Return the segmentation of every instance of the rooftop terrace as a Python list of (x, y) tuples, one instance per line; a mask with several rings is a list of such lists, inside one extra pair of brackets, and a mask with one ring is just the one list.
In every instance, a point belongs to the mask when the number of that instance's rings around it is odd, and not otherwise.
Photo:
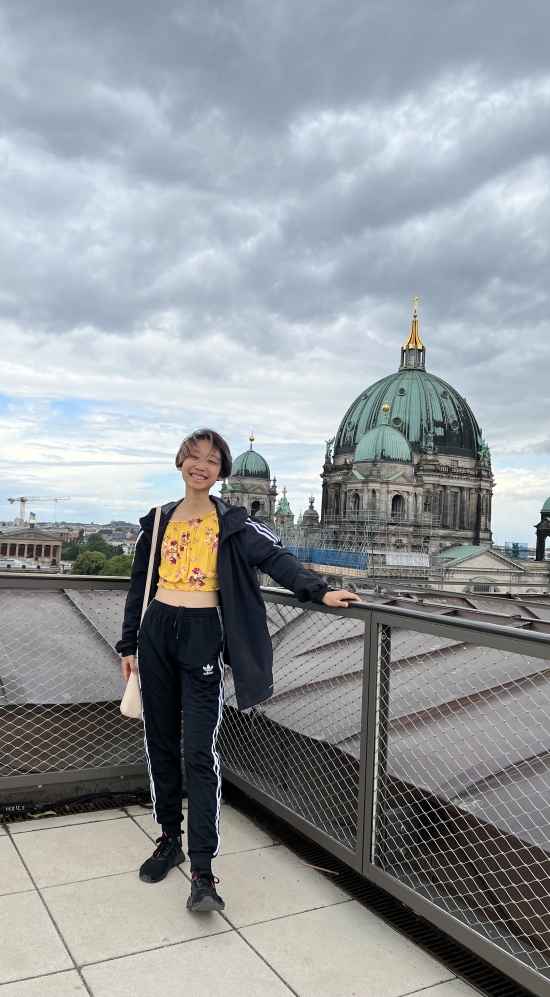
[(227, 908), (224, 914), (195, 915), (184, 909), (189, 887), (189, 864), (172, 871), (164, 882), (153, 886), (140, 882), (136, 873), (159, 831), (146, 809), (139, 807), (13, 823), (0, 828), (0, 914), (2, 941), (0, 952), (0, 997), (75, 997), (78, 993), (99, 997), (287, 997), (403, 997), (412, 993), (428, 997), (472, 997), (477, 992), (441, 964), (343, 892), (337, 883), (307, 865), (230, 806), (222, 806), (222, 850), (213, 864)]
[[(340, 872), (332, 877), (300, 862), (304, 855), (283, 832), (276, 842), (226, 805), (224, 851), (217, 864), (228, 916), (198, 923), (219, 925), (204, 938), (186, 934), (195, 922), (185, 910), (185, 867), (156, 888), (141, 885), (135, 876), (155, 832), (144, 808), (49, 818), (40, 812), (60, 800), (106, 788), (129, 791), (148, 785), (140, 722), (121, 717), (119, 706), (123, 685), (114, 644), (118, 637), (128, 578), (0, 576), (0, 806), (27, 800), (34, 819), (9, 823), (0, 839), (6, 857), (1, 918), (0, 995), (48, 993), (9, 981), (83, 969), (78, 984), (95, 993), (174, 996), (169, 974), (155, 991), (155, 965), (166, 966), (189, 994), (202, 992), (185, 974), (187, 965), (200, 965), (205, 994), (282, 993), (361, 997), (429, 992), (430, 997), (460, 993), (452, 972), (435, 961), (374, 916), (381, 906), (361, 907), (365, 889), (378, 890), (414, 922), (417, 916), (510, 979), (483, 993), (550, 995), (550, 610), (546, 600), (456, 597), (443, 593), (373, 593), (345, 611), (299, 604), (289, 592), (263, 589), (274, 651), (274, 696), (256, 709), (236, 710), (230, 669), (226, 678), (225, 710), (219, 745), (229, 801), (237, 791), (266, 808), (268, 831), (281, 819), (322, 856), (304, 861)], [(173, 906), (154, 908), (164, 889)], [(351, 874), (362, 886), (354, 892), (348, 881)], [(239, 971), (233, 952), (244, 953)]]

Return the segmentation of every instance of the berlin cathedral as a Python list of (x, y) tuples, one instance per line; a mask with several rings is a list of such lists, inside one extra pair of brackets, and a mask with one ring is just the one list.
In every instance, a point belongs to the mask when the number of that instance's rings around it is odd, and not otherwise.
[[(491, 546), (491, 509), (493, 482), (490, 452), (474, 414), (464, 398), (451, 385), (426, 370), (426, 350), (420, 339), (416, 297), (410, 335), (402, 348), (398, 370), (366, 388), (349, 407), (333, 439), (328, 441), (322, 472), (322, 496), (320, 519), (313, 502), (296, 528), (329, 534), (334, 546), (361, 547), (367, 534), (378, 547), (433, 553), (455, 545)], [(251, 515), (284, 529), (293, 528), (294, 518), (285, 492), (277, 504), (276, 480), (271, 481), (269, 466), (263, 457), (252, 449), (253, 436), (248, 450), (235, 459), (230, 477), (222, 486), (221, 497), (231, 504), (245, 505)]]

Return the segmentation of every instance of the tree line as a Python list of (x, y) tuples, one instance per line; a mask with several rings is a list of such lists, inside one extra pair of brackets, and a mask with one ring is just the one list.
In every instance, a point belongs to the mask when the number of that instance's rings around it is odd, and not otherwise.
[(81, 530), (78, 538), (62, 545), (61, 554), (61, 560), (72, 561), (71, 574), (100, 575), (130, 575), (133, 558), (123, 553), (123, 547), (111, 545), (98, 533), (91, 534), (85, 541)]

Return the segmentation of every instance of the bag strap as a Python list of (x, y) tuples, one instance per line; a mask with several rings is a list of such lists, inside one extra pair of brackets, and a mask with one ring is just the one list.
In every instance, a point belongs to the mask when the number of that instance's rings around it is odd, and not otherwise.
[(142, 609), (141, 620), (142, 621), (149, 603), (149, 597), (152, 579), (153, 568), (156, 552), (157, 540), (158, 536), (161, 512), (162, 506), (158, 505), (155, 510), (154, 522), (152, 535), (149, 561)]

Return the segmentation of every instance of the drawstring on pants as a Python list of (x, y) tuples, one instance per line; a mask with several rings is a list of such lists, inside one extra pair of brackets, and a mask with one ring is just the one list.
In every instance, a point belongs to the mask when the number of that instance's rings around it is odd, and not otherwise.
[(176, 628), (176, 640), (180, 639), (179, 638), (180, 623), (185, 613), (185, 607), (178, 607), (174, 619), (173, 627)]

